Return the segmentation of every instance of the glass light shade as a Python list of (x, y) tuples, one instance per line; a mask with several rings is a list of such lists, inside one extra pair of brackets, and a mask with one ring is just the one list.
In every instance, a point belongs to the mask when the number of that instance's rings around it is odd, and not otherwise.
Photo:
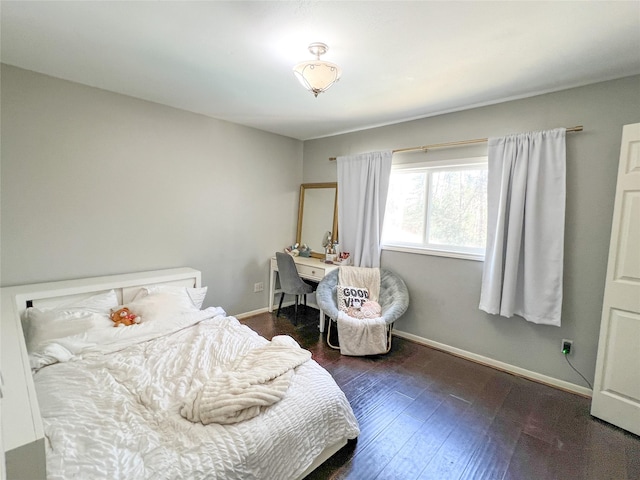
[(329, 88), (340, 79), (341, 71), (339, 67), (332, 63), (319, 60), (315, 60), (300, 63), (294, 67), (294, 73), (304, 88), (312, 92), (315, 97)]

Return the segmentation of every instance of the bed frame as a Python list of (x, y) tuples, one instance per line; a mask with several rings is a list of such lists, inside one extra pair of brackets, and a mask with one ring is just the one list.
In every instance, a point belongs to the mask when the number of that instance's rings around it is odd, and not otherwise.
[[(0, 347), (0, 367), (3, 377), (1, 410), (2, 426), (2, 444), (5, 454), (7, 478), (46, 479), (44, 432), (20, 319), (23, 312), (27, 307), (52, 308), (114, 289), (121, 304), (130, 302), (139, 290), (145, 286), (160, 284), (194, 287), (201, 287), (201, 272), (193, 268), (180, 268), (124, 274), (1, 288)], [(302, 479), (346, 444), (346, 439), (324, 450), (299, 478)]]
[(155, 284), (177, 285), (195, 287), (201, 287), (201, 272), (190, 267), (162, 270), (17, 286), (0, 289), (1, 301), (0, 334), (0, 366), (4, 380), (2, 404), (2, 443), (5, 453), (7, 478), (46, 479), (44, 432), (20, 319), (24, 310), (30, 306), (50, 308), (114, 289), (121, 303), (127, 303), (144, 286)]

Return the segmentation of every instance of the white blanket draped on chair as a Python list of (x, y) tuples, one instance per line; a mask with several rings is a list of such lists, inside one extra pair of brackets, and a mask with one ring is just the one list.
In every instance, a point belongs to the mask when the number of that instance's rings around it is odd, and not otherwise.
[(387, 352), (387, 340), (388, 334), (387, 325), (384, 319), (380, 317), (367, 319), (359, 319), (348, 316), (345, 312), (339, 311), (337, 320), (338, 332), (338, 336), (340, 347), (340, 353), (344, 355), (357, 356), (382, 354)]
[[(338, 327), (338, 336), (341, 354), (356, 356), (380, 354), (387, 352), (388, 330), (388, 325), (382, 317), (372, 318), (354, 318), (340, 311), (336, 320)], [(344, 286), (363, 287), (369, 289), (369, 299), (378, 303), (380, 291), (380, 268), (372, 268), (344, 266), (339, 268), (339, 285)]]
[(562, 299), (566, 174), (565, 128), (539, 132), (535, 132), (488, 139), (488, 222), (487, 243), (479, 308), (489, 313), (510, 317), (515, 314), (535, 323), (560, 326)]
[(353, 267), (349, 266), (341, 266), (339, 269), (339, 285), (344, 286), (348, 286), (363, 287), (369, 289), (369, 299), (376, 302), (379, 302), (380, 284), (380, 268)]

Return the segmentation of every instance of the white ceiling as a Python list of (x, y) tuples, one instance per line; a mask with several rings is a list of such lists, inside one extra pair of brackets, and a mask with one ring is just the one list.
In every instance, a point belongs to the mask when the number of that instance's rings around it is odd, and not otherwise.
[[(137, 2), (1, 1), (1, 60), (7, 64), (303, 140), (320, 137), (539, 94), (640, 73), (640, 0), (599, 2), (393, 1), (150, 1)], [(342, 80), (317, 98), (301, 87), (291, 71), (294, 64), (312, 58), (307, 49), (309, 42), (326, 42), (330, 48), (324, 59), (338, 64), (343, 69)]]

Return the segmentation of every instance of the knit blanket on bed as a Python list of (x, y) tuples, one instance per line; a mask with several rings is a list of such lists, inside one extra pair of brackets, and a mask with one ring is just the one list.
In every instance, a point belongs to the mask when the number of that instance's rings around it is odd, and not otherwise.
[(249, 351), (246, 355), (239, 357), (231, 363), (215, 369), (200, 387), (196, 388), (186, 397), (180, 413), (185, 418), (195, 423), (200, 422), (205, 425), (213, 423), (220, 424), (231, 424), (241, 422), (257, 416), (263, 409), (281, 400), (287, 392), (295, 368), (311, 358), (311, 353), (300, 348), (296, 341), (288, 336), (275, 336), (269, 344)]

